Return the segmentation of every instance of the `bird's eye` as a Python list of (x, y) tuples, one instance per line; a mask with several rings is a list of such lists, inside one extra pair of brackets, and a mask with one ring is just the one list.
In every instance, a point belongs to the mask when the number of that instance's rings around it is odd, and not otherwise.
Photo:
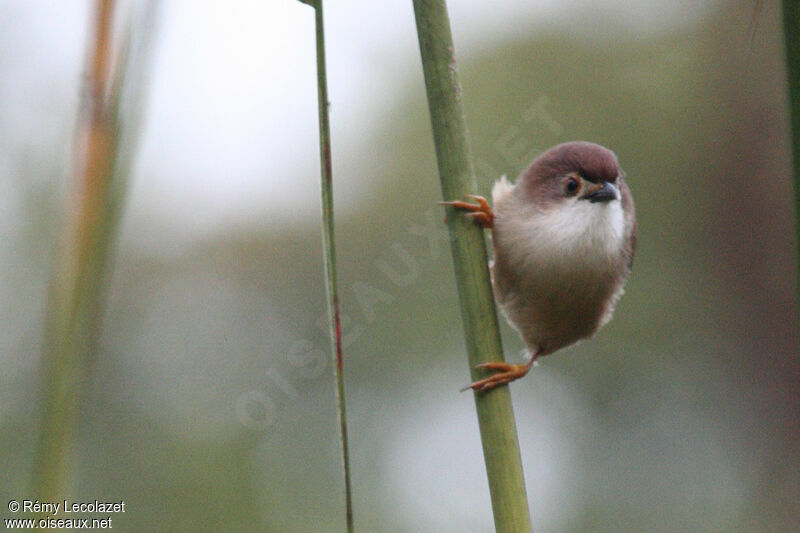
[(574, 195), (578, 190), (580, 185), (577, 179), (570, 177), (567, 181), (565, 186), (566, 192), (570, 195)]

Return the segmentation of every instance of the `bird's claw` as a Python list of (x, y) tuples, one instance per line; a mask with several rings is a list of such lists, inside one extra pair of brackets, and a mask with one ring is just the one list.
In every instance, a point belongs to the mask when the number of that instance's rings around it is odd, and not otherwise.
[(514, 364), (502, 362), (489, 362), (476, 365), (477, 369), (496, 370), (500, 372), (476, 381), (469, 385), (461, 389), (461, 392), (471, 389), (479, 393), (485, 392), (501, 385), (509, 383), (526, 375), (532, 366), (536, 358), (534, 356), (528, 363), (522, 364)]
[(491, 229), (493, 227), (495, 216), (491, 207), (486, 199), (482, 196), (469, 194), (467, 197), (475, 200), (478, 205), (463, 201), (443, 201), (438, 203), (441, 205), (449, 205), (455, 208), (469, 211), (466, 215), (476, 220), (481, 227)]

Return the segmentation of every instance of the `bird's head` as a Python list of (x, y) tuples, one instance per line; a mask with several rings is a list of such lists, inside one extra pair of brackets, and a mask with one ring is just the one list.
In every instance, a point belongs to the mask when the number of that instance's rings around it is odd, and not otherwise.
[(543, 209), (586, 202), (603, 206), (621, 198), (618, 182), (621, 172), (616, 156), (613, 152), (597, 144), (582, 141), (560, 144), (546, 151), (531, 164), (523, 176), (525, 192), (529, 199)]
[(553, 246), (589, 253), (593, 250), (613, 253), (621, 247), (626, 231), (625, 209), (633, 209), (629, 198), (623, 199), (623, 195), (628, 195), (617, 159), (613, 152), (597, 144), (586, 142), (568, 142), (551, 148), (535, 159), (521, 177), (521, 192), (525, 202), (535, 211), (536, 231)]

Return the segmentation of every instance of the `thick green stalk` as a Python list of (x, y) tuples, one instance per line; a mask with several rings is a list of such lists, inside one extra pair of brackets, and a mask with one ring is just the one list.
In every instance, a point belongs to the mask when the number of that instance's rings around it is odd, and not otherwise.
[(354, 529), (351, 482), (343, 369), (343, 353), (336, 266), (331, 152), (329, 110), (327, 85), (322, 0), (300, 0), (314, 7), (316, 18), (316, 38), (319, 120), (320, 156), (321, 166), (322, 220), (324, 261), (330, 330), (331, 347), (334, 359), (333, 364), (336, 387), (336, 398), (345, 489), (345, 503), (347, 532), (353, 533)]
[[(798, 250), (800, 250), (800, 4), (795, 0), (783, 0), (783, 11), (786, 53), (786, 59), (789, 94), (789, 102), (791, 121), (791, 141), (793, 160), (793, 168), (795, 199), (796, 227), (796, 237), (798, 244)], [(798, 285), (798, 305), (800, 305), (800, 281)], [(800, 259), (798, 265), (798, 279), (800, 280)]]
[[(441, 184), (444, 200), (455, 200), (477, 191), (472, 162), (449, 21), (444, 0), (414, 0), (415, 14)], [(503, 360), (503, 352), (489, 274), (485, 241), (481, 228), (452, 208), (448, 208), (447, 217), (469, 362), (473, 379), (482, 377), (475, 368), (478, 363)], [(500, 532), (530, 532), (531, 525), (516, 428), (509, 390), (504, 386), (475, 396), (496, 530)]]

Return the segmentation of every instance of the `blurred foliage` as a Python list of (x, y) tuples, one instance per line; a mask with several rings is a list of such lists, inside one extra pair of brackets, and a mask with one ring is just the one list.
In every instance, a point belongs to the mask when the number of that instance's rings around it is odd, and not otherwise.
[[(473, 148), (484, 195), (500, 172), (516, 176), (531, 155), (557, 142), (582, 138), (614, 148), (628, 176), (639, 214), (640, 244), (633, 275), (613, 322), (593, 339), (546, 359), (524, 380), (512, 385), (536, 531), (790, 531), (798, 529), (800, 405), (795, 263), (785, 82), (779, 16), (774, 5), (765, 5), (751, 46), (747, 30), (753, 10), (745, 3), (733, 3), (674, 35), (649, 36), (619, 35), (610, 21), (593, 21), (608, 30), (606, 39), (581, 38), (574, 28), (561, 27), (459, 57)], [(75, 499), (122, 498), (130, 509), (114, 523), (120, 530), (207, 530), (332, 531), (343, 525), (333, 392), (329, 376), (318, 219), (306, 224), (260, 231), (236, 229), (164, 258), (127, 244), (138, 229), (125, 224), (97, 368), (81, 423)], [(380, 194), (364, 199), (362, 210), (336, 222), (342, 286), (356, 526), (361, 531), (489, 531), (492, 524), (471, 397), (455, 392), (469, 381), (447, 245), (421, 77), (415, 71), (395, 110), (374, 126), (354, 165), (364, 180), (381, 180)], [(29, 322), (10, 321), (5, 327), (23, 328), (5, 354), (0, 401), (0, 491), (7, 500), (26, 493), (35, 435), (39, 313), (31, 301), (42, 302), (51, 239), (58, 225), (48, 211), (57, 201), (25, 181), (53, 156), (27, 154), (16, 163), (20, 203), (17, 240), (4, 246), (15, 260), (4, 268), (8, 307), (20, 309)], [(503, 327), (509, 357), (523, 347), (512, 331)], [(415, 481), (436, 474), (436, 483)]]

